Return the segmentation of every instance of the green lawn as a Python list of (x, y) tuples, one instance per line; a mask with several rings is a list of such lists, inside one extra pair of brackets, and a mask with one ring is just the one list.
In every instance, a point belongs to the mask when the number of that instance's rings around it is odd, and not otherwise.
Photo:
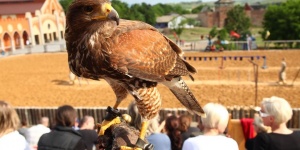
[[(204, 37), (205, 38), (209, 33), (212, 28), (202, 27), (196, 27), (194, 28), (188, 29), (184, 29), (184, 30), (180, 37), (182, 40), (189, 41), (200, 40), (200, 36), (203, 35)], [(255, 28), (251, 28), (252, 35), (255, 37), (257, 42), (262, 42), (262, 40), (261, 35), (257, 32), (262, 31), (262, 28), (256, 27)], [(170, 39), (175, 40), (174, 36), (171, 31), (169, 34), (166, 34)]]

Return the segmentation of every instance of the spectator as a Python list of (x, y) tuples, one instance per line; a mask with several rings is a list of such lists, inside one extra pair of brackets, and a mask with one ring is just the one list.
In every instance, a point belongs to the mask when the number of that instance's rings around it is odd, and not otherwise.
[(182, 140), (183, 142), (190, 137), (192, 136), (190, 135), (194, 132), (198, 132), (200, 131), (199, 128), (195, 127), (191, 127), (192, 117), (189, 115), (181, 115), (179, 118), (179, 128), (181, 132)]
[(190, 136), (190, 137), (194, 137), (200, 135), (204, 134), (203, 133), (204, 128), (203, 125), (201, 117), (199, 117), (197, 128), (200, 130), (196, 132), (192, 132)]
[(48, 126), (49, 126), (49, 118), (47, 117), (41, 117), (40, 120), (40, 124), (33, 126), (28, 129), (29, 137), (29, 143), (32, 149), (37, 149), (37, 145), (40, 138), (43, 134), (51, 132), (50, 131), (50, 130)]
[(86, 146), (82, 137), (80, 133), (73, 129), (72, 126), (74, 126), (75, 122), (77, 116), (76, 111), (72, 106), (68, 105), (64, 105), (59, 107), (56, 113), (55, 117), (56, 125), (53, 130), (49, 133), (43, 134), (38, 143), (38, 150), (56, 150), (60, 149), (77, 150), (85, 150)]
[(252, 39), (251, 35), (248, 35), (247, 33), (246, 37), (247, 43), (247, 48), (249, 52), (252, 48)]
[(81, 133), (83, 139), (87, 147), (87, 150), (92, 150), (93, 148), (94, 146), (95, 148), (97, 143), (98, 145), (98, 135), (96, 131), (94, 130), (95, 124), (94, 118), (91, 116), (84, 116), (79, 125), (80, 130), (77, 131), (80, 133)]
[(179, 128), (179, 120), (176, 116), (172, 115), (173, 116), (168, 117), (166, 120), (165, 128), (168, 136), (169, 136), (170, 140), (171, 140), (171, 144), (172, 150), (181, 150), (182, 146), (182, 139), (181, 132)]
[(3, 150), (30, 150), (30, 148), (28, 144), (23, 136), (18, 133), (20, 132), (17, 131), (20, 121), (16, 112), (14, 108), (13, 108), (7, 103), (3, 101), (0, 101), (0, 149)]
[[(257, 115), (255, 115), (253, 120), (253, 124), (255, 132), (258, 134), (264, 133), (268, 132), (267, 133), (271, 132), (271, 128), (267, 126), (264, 125), (261, 117)], [(247, 140), (246, 139), (245, 148), (248, 150), (253, 150), (254, 143), (255, 137)]]
[[(160, 127), (158, 119), (159, 118), (158, 116), (150, 120), (149, 121), (149, 125), (148, 125), (146, 138), (150, 144), (151, 143), (154, 147), (154, 150), (171, 150), (171, 142), (169, 138), (166, 134), (160, 133), (161, 129), (160, 130), (159, 125)], [(132, 118), (131, 125), (140, 130), (142, 121), (140, 114), (138, 112), (137, 107), (135, 102), (133, 102), (129, 105), (128, 109), (128, 113)]]
[(292, 109), (290, 105), (285, 99), (274, 96), (270, 98), (264, 98), (261, 104), (261, 108), (260, 115), (262, 118), (264, 125), (269, 126), (270, 126), (272, 131), (271, 133), (259, 134), (256, 137), (254, 143), (254, 150), (299, 150), (300, 148), (300, 143), (299, 141), (300, 137), (300, 133), (298, 132), (293, 131), (287, 128), (286, 124), (291, 118), (293, 114)]
[(219, 104), (213, 103), (209, 103), (205, 105), (203, 109), (206, 114), (206, 118), (200, 118), (202, 119), (203, 127), (204, 127), (203, 134), (195, 137), (190, 138), (185, 141), (183, 145), (183, 150), (220, 150), (218, 149), (227, 150), (238, 150), (238, 147), (237, 142), (232, 139), (225, 136), (223, 134), (227, 126), (229, 118), (229, 115), (227, 109), (223, 106)]
[(18, 130), (19, 133), (24, 136), (27, 142), (29, 143), (29, 133), (27, 125), (27, 120), (26, 119), (22, 119), (21, 124), (21, 126)]

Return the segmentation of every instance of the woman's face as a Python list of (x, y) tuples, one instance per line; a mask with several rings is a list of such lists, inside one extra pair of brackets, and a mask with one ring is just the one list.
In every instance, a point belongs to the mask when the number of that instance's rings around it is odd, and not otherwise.
[(271, 126), (272, 125), (274, 121), (274, 117), (271, 115), (267, 113), (266, 112), (264, 107), (262, 104), (261, 108), (260, 113), (259, 111), (260, 116), (262, 119), (265, 126)]

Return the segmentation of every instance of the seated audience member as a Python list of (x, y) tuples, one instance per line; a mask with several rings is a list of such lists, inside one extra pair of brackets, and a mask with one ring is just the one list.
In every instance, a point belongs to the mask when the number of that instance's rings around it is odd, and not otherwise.
[(25, 139), (17, 130), (20, 123), (19, 117), (18, 116), (14, 108), (7, 103), (3, 101), (0, 101), (0, 149), (3, 150), (30, 150), (30, 149), (29, 145)]
[(287, 123), (291, 118), (293, 114), (292, 109), (290, 105), (285, 99), (274, 96), (270, 98), (264, 98), (262, 102), (261, 103), (261, 108), (260, 115), (262, 118), (264, 125), (269, 126), (270, 126), (272, 131), (271, 133), (259, 134), (256, 137), (254, 141), (254, 150), (299, 150), (300, 148), (300, 133), (298, 132), (293, 131), (287, 128)]
[[(262, 119), (259, 115), (255, 115), (253, 120), (253, 124), (255, 132), (258, 134), (271, 132), (271, 128), (267, 126), (264, 125)], [(253, 148), (255, 137), (247, 140), (246, 139), (245, 148), (248, 150), (253, 150)]]
[(172, 150), (181, 150), (182, 148), (182, 143), (183, 145), (182, 139), (181, 132), (179, 128), (179, 120), (176, 116), (172, 115), (173, 116), (169, 116), (166, 120), (165, 128), (166, 132), (169, 137), (171, 141), (171, 144)]
[(188, 139), (184, 142), (182, 150), (221, 150), (219, 149), (226, 150), (238, 150), (238, 146), (236, 141), (223, 135), (223, 133), (225, 130), (227, 126), (229, 118), (229, 115), (227, 109), (223, 106), (219, 104), (213, 103), (208, 103), (203, 107), (205, 114), (206, 112), (206, 117), (200, 118), (202, 119), (203, 127), (203, 134), (198, 136), (194, 137)]
[(80, 133), (72, 128), (74, 126), (75, 122), (77, 116), (76, 111), (72, 106), (68, 105), (64, 105), (60, 107), (59, 107), (56, 113), (55, 117), (56, 125), (53, 130), (49, 133), (42, 135), (38, 143), (38, 150), (85, 150), (86, 146), (82, 137)]
[(84, 116), (79, 125), (80, 130), (79, 128), (78, 132), (81, 133), (83, 139), (86, 144), (87, 148), (87, 150), (92, 150), (94, 146), (95, 148), (98, 141), (98, 135), (96, 131), (94, 130), (95, 122), (93, 117), (91, 116)]
[(199, 129), (199, 131), (193, 132), (191, 133), (190, 137), (194, 137), (200, 135), (204, 134), (203, 133), (204, 128), (203, 125), (201, 117), (199, 117), (197, 128)]
[(183, 142), (190, 137), (192, 136), (190, 135), (194, 132), (198, 132), (200, 131), (199, 128), (195, 127), (191, 127), (192, 117), (189, 115), (181, 115), (179, 118), (179, 128), (181, 132), (182, 140)]
[(28, 140), (30, 145), (32, 149), (36, 149), (38, 142), (40, 138), (43, 134), (51, 132), (50, 131), (50, 130), (48, 126), (49, 126), (49, 118), (47, 117), (41, 117), (40, 122), (40, 124), (36, 125), (33, 126), (28, 129), (29, 136), (29, 140)]
[(27, 142), (29, 143), (29, 133), (27, 125), (27, 120), (25, 119), (24, 118), (21, 122), (21, 126), (18, 130), (19, 133), (24, 136)]
[[(166, 134), (160, 133), (159, 123), (158, 118), (158, 116), (154, 118), (150, 120), (149, 119), (149, 124), (147, 130), (146, 138), (150, 144), (151, 143), (154, 147), (154, 150), (171, 150), (171, 142), (169, 138)], [(128, 113), (132, 118), (130, 125), (135, 127), (135, 128), (139, 130), (141, 129), (142, 119), (139, 113), (135, 102), (133, 102), (129, 105), (128, 109)]]

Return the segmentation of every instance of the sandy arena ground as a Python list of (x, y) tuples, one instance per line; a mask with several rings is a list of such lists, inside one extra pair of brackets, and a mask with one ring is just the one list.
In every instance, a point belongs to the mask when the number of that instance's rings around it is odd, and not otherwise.
[[(234, 57), (230, 61), (228, 58), (222, 62), (219, 56), (255, 56), (253, 61), (259, 65), (259, 74), (257, 94), (257, 103), (259, 103), (263, 97), (268, 97), (275, 95), (286, 98), (291, 103), (292, 107), (300, 108), (300, 73), (292, 87), (292, 83), (300, 67), (300, 62), (299, 58), (300, 54), (300, 50), (288, 50), (274, 51), (270, 50), (268, 51), (253, 51), (249, 52), (243, 51), (214, 53), (206, 52), (186, 52), (184, 56), (186, 56), (189, 62), (197, 68), (198, 72), (195, 76), (195, 83), (185, 77), (187, 83), (199, 101), (201, 105), (211, 102), (219, 102), (227, 106), (231, 106), (240, 105), (244, 106), (255, 105), (255, 88), (253, 66), (246, 58), (234, 60)], [(114, 93), (105, 81), (82, 80), (80, 85), (77, 79), (74, 85), (70, 83), (69, 76), (69, 72), (66, 53), (48, 53), (46, 54), (37, 54), (13, 56), (0, 59), (0, 99), (8, 101), (14, 106), (45, 107), (53, 107), (65, 104), (70, 104), (77, 107), (93, 107), (113, 105), (115, 101)], [(160, 84), (159, 89), (163, 99), (162, 107), (167, 108), (183, 107), (167, 88)], [(279, 85), (275, 82), (278, 80), (278, 72), (280, 68), (282, 56), (287, 59), (287, 85)], [(257, 56), (266, 56), (268, 69), (262, 69), (264, 62), (263, 58), (257, 59)], [(120, 105), (125, 108), (133, 98), (130, 96)], [(202, 57), (201, 62), (197, 57)], [(207, 57), (205, 62), (203, 57)], [(224, 69), (219, 69), (221, 65)], [(209, 57), (212, 57), (211, 61)]]

